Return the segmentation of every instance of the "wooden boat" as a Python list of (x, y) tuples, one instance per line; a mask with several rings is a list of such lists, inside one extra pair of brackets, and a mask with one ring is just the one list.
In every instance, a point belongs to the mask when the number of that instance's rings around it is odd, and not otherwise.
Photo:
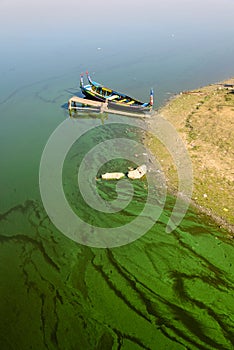
[(88, 72), (86, 72), (89, 84), (85, 85), (84, 84), (83, 74), (80, 75), (80, 87), (82, 92), (86, 98), (108, 103), (108, 107), (124, 111), (141, 112), (139, 113), (146, 112), (151, 112), (153, 105), (153, 91), (151, 88), (150, 97), (150, 101), (145, 103), (126, 95), (106, 87), (92, 80)]

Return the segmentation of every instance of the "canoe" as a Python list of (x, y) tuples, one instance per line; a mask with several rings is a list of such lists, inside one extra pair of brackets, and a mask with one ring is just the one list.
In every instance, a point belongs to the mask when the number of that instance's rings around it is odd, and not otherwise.
[(150, 95), (150, 102), (142, 102), (125, 94), (116, 91), (106, 87), (101, 84), (96, 82), (92, 80), (88, 72), (86, 72), (89, 84), (84, 85), (84, 81), (83, 74), (80, 75), (80, 87), (82, 92), (86, 98), (108, 103), (108, 107), (120, 110), (127, 111), (142, 112), (147, 111), (151, 111), (153, 106), (153, 91), (151, 88)]

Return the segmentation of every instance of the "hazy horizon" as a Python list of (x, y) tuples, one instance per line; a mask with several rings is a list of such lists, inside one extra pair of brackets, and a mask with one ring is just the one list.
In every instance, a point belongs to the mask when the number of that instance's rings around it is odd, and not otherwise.
[(117, 85), (123, 78), (127, 70), (130, 79), (141, 82), (145, 80), (147, 85), (154, 86), (159, 90), (176, 90), (182, 88), (188, 88), (226, 78), (234, 74), (233, 62), (234, 50), (234, 28), (233, 24), (234, 2), (230, 0), (208, 0), (195, 2), (190, 0), (170, 0), (160, 1), (147, 0), (140, 2), (120, 0), (116, 3), (105, 0), (98, 2), (93, 0), (87, 4), (82, 1), (72, 0), (62, 2), (41, 0), (34, 3), (28, 0), (17, 1), (0, 0), (1, 13), (0, 31), (2, 55), (1, 60), (0, 73), (2, 84), (0, 88), (4, 96), (16, 87), (33, 82), (46, 77), (62, 74), (74, 71), (77, 79), (80, 71), (88, 68), (93, 72), (102, 72), (101, 79), (107, 80), (106, 69), (110, 72), (110, 81)]
[[(159, 23), (170, 26), (169, 20), (179, 27), (186, 23), (196, 24), (199, 26), (207, 24), (208, 26), (226, 22), (226, 25), (232, 29), (234, 10), (234, 2), (231, 0), (199, 0), (195, 2), (191, 0), (168, 0), (160, 1), (146, 0), (142, 2), (136, 2), (133, 0), (120, 0), (116, 2), (109, 0), (96, 1), (92, 0), (87, 3), (83, 1), (71, 0), (66, 1), (44, 0), (33, 2), (29, 0), (16, 1), (6, 0), (0, 0), (1, 16), (1, 22), (0, 26), (11, 33), (16, 30), (15, 34), (28, 29), (35, 30), (54, 30), (56, 21), (61, 21), (60, 26), (65, 30), (68, 23), (72, 28), (76, 27), (80, 29), (97, 30), (99, 26), (103, 27), (107, 24), (118, 25), (127, 27), (138, 21), (139, 27), (143, 23), (150, 23), (155, 26)], [(113, 27), (106, 27), (107, 31), (117, 29)], [(80, 28), (80, 24), (85, 25), (86, 23), (86, 28)], [(184, 21), (179, 24), (178, 20)]]

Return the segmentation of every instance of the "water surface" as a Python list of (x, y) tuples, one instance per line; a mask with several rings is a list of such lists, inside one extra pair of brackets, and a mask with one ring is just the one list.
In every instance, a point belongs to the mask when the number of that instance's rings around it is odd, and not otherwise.
[[(0, 110), (1, 125), (0, 132), (1, 172), (0, 231), (1, 284), (0, 289), (1, 331), (0, 344), (3, 349), (66, 349), (233, 349), (233, 304), (233, 243), (222, 230), (207, 218), (190, 209), (181, 224), (173, 234), (165, 234), (165, 228), (175, 202), (173, 197), (168, 196), (162, 215), (149, 232), (134, 243), (114, 249), (97, 249), (80, 245), (70, 240), (57, 230), (48, 218), (41, 202), (38, 181), (38, 174), (41, 155), (49, 136), (68, 115), (64, 105), (73, 94), (78, 92), (79, 72), (89, 69), (95, 79), (143, 100), (148, 100), (150, 87), (154, 87), (157, 107), (173, 94), (233, 76), (234, 32), (232, 21), (234, 6), (233, 1), (177, 2), (167, 1), (160, 3), (148, 0), (139, 4), (120, 1), (117, 7), (104, 0), (101, 7), (94, 2), (89, 5), (72, 1), (60, 4), (56, 2), (32, 4), (26, 0), (20, 5), (2, 1), (1, 21)], [(138, 215), (144, 203), (147, 189), (146, 180), (136, 182), (134, 199), (126, 210), (112, 216), (95, 213), (85, 204), (76, 188), (77, 166), (83, 154), (99, 140), (100, 130), (94, 135), (87, 135), (82, 144), (75, 144), (66, 158), (63, 177), (66, 195), (74, 209), (84, 219), (106, 227), (118, 226)], [(97, 185), (103, 198), (113, 200), (116, 194), (116, 182), (104, 184), (101, 180)], [(120, 131), (106, 128), (101, 136), (109, 138), (118, 135)], [(117, 164), (124, 170), (128, 164), (122, 162), (109, 165), (112, 170)], [(137, 138), (133, 130), (128, 130), (130, 137)]]

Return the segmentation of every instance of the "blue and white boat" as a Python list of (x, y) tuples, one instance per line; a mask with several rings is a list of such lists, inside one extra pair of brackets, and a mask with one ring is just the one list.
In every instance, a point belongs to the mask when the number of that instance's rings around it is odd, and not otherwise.
[(80, 75), (80, 87), (82, 92), (86, 98), (108, 103), (108, 107), (116, 109), (125, 111), (144, 112), (148, 112), (152, 110), (153, 106), (153, 91), (151, 88), (150, 95), (150, 102), (142, 102), (125, 94), (116, 91), (106, 87), (101, 84), (96, 82), (92, 80), (88, 72), (86, 72), (87, 77), (89, 84), (84, 85), (84, 81), (83, 74)]

